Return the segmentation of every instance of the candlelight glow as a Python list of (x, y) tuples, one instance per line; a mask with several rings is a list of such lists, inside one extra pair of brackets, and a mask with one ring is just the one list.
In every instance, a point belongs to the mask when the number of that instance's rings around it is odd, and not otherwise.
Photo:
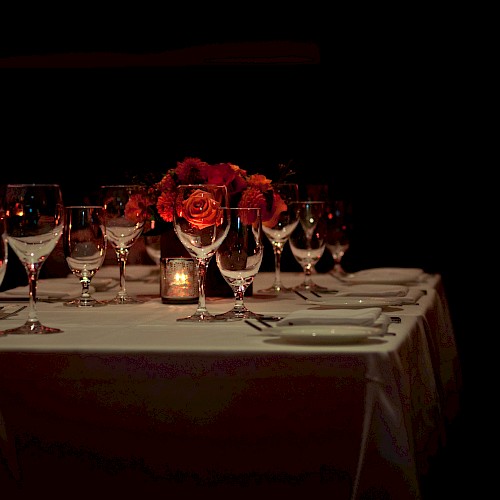
[(178, 285), (184, 285), (188, 283), (189, 281), (189, 276), (183, 272), (178, 272), (176, 273), (175, 274), (173, 284)]

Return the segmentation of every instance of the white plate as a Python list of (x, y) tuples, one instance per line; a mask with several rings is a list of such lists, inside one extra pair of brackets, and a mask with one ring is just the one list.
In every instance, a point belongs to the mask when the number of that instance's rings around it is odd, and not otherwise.
[(340, 297), (336, 296), (334, 297), (330, 297), (318, 299), (309, 299), (305, 302), (309, 304), (332, 307), (345, 309), (346, 308), (361, 308), (378, 307), (401, 306), (403, 303), (403, 299), (399, 297)]
[(361, 341), (371, 336), (381, 336), (381, 329), (377, 327), (364, 326), (360, 325), (300, 325), (302, 326), (276, 327), (265, 331), (266, 332), (292, 343), (325, 344), (341, 344), (357, 342)]
[(342, 277), (341, 280), (346, 283), (367, 283), (390, 284), (403, 284), (418, 281), (423, 273), (423, 270), (419, 268), (395, 268), (388, 267), (384, 268), (375, 268), (362, 270)]

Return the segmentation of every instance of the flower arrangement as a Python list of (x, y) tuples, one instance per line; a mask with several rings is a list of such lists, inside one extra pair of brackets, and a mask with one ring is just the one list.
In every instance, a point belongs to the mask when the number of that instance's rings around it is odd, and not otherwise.
[(280, 213), (286, 209), (286, 204), (272, 188), (272, 180), (261, 174), (248, 175), (247, 171), (234, 164), (228, 163), (209, 164), (199, 158), (187, 157), (178, 163), (176, 167), (168, 170), (159, 182), (155, 183), (148, 188), (148, 202), (151, 213), (152, 227), (157, 233), (163, 224), (173, 222), (174, 205), (176, 194), (176, 187), (181, 184), (210, 184), (223, 185), (227, 187), (230, 199), (230, 205), (234, 207), (256, 207), (261, 209), (263, 225), (271, 227), (275, 225)]

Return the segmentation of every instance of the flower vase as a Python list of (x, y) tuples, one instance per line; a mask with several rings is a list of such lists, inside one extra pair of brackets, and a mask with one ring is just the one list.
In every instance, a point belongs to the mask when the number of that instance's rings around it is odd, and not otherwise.
[[(205, 293), (207, 297), (234, 297), (231, 288), (227, 283), (221, 274), (217, 266), (214, 255), (210, 261), (207, 270), (205, 285)], [(169, 257), (180, 258), (187, 258), (191, 257), (189, 253), (177, 236), (174, 229), (173, 224), (168, 224), (167, 228), (161, 235), (161, 258)]]

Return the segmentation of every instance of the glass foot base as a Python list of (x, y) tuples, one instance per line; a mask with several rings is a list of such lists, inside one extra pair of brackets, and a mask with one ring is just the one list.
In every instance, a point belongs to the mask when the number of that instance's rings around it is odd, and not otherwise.
[(209, 313), (206, 313), (202, 314), (195, 314), (187, 317), (181, 318), (177, 318), (177, 320), (175, 321), (184, 322), (212, 322), (217, 320), (215, 315)]
[(301, 283), (301, 284), (294, 287), (293, 286), (293, 291), (315, 292), (319, 293), (323, 292), (327, 292), (329, 289), (326, 287), (324, 287), (313, 282), (310, 282), (306, 283)]
[(106, 302), (98, 301), (94, 299), (77, 299), (70, 301), (63, 304), (64, 306), (73, 307), (99, 307), (108, 305)]
[(50, 334), (63, 332), (63, 330), (56, 328), (50, 327), (43, 325), (39, 322), (33, 322), (27, 321), (25, 324), (19, 327), (9, 329), (1, 331), (0, 335), (33, 334)]
[(126, 295), (128, 296), (117, 296), (112, 299), (105, 301), (105, 304), (115, 305), (130, 304), (141, 304), (145, 302), (146, 301), (135, 297)]
[(247, 319), (263, 318), (262, 314), (255, 313), (247, 309), (243, 310), (231, 310), (224, 313), (215, 315), (216, 320), (221, 321), (237, 321)]
[(257, 290), (256, 294), (263, 295), (275, 295), (273, 296), (284, 294), (282, 295), (288, 294), (292, 294), (294, 289), (282, 286), (271, 286), (271, 287), (264, 289)]

